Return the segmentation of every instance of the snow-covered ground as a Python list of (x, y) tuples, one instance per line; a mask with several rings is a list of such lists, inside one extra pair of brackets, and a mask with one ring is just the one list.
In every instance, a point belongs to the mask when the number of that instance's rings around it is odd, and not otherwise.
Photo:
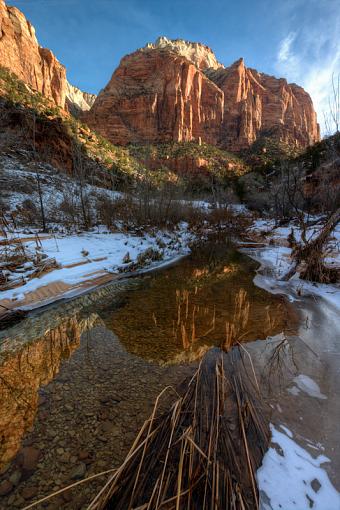
[(281, 431), (271, 425), (272, 442), (275, 446), (271, 446), (265, 455), (262, 466), (257, 473), (258, 482), (261, 493), (261, 510), (310, 510), (340, 510), (340, 495), (333, 486), (326, 471), (320, 466), (330, 461), (324, 454), (313, 456), (295, 441), (293, 433), (287, 428), (281, 425)]
[(41, 246), (36, 243), (35, 235), (12, 234), (13, 237), (24, 238), (23, 243), (26, 253), (32, 253), (32, 257), (36, 251), (56, 260), (59, 267), (41, 276), (30, 279), (28, 278), (32, 269), (28, 264), (25, 272), (20, 273), (20, 277), (28, 279), (24, 284), (18, 287), (0, 292), (0, 300), (9, 300), (17, 306), (32, 292), (40, 288), (62, 282), (69, 288), (95, 279), (105, 274), (116, 273), (129, 266), (123, 259), (128, 258), (130, 262), (136, 262), (139, 255), (152, 248), (161, 254), (161, 259), (156, 262), (149, 262), (148, 266), (155, 267), (170, 261), (189, 252), (189, 244), (193, 239), (193, 235), (187, 230), (187, 225), (183, 223), (178, 230), (170, 232), (159, 231), (141, 236), (125, 233), (119, 233), (99, 232), (89, 232), (76, 235), (56, 235), (52, 236), (44, 235), (39, 236)]
[[(289, 282), (280, 280), (288, 271), (291, 265), (291, 250), (288, 246), (287, 237), (290, 233), (292, 228), (294, 229), (294, 235), (297, 241), (301, 240), (300, 230), (294, 225), (275, 228), (273, 220), (257, 220), (254, 224), (252, 229), (255, 233), (266, 232), (265, 241), (269, 243), (265, 246), (260, 248), (246, 249), (247, 253), (262, 264), (263, 270), (259, 272), (255, 278), (255, 283), (259, 286), (269, 291), (278, 293), (283, 291), (288, 294), (291, 300), (293, 300), (302, 295), (312, 295), (321, 297), (338, 308), (340, 309), (340, 285), (323, 284), (308, 282), (299, 278), (298, 274), (289, 280)], [(325, 259), (325, 263), (331, 267), (340, 267), (340, 224), (334, 231), (331, 239), (328, 245), (328, 254)], [(312, 239), (318, 232), (321, 225), (316, 225), (307, 230), (307, 239)]]
[[(21, 162), (15, 157), (1, 156), (0, 163), (0, 178), (1, 198), (5, 204), (7, 213), (14, 212), (28, 200), (35, 204), (39, 204), (39, 198), (37, 186), (37, 174), (39, 175), (41, 190), (42, 200), (46, 216), (48, 220), (52, 217), (56, 222), (64, 219), (60, 206), (65, 200), (73, 204), (74, 207), (80, 207), (80, 196), (79, 183), (71, 176), (58, 170), (50, 165), (42, 163), (35, 168), (29, 166), (29, 164)], [(88, 183), (84, 183), (83, 188), (83, 195), (87, 198), (92, 217), (95, 219), (96, 211), (95, 205), (97, 200), (101, 198), (108, 198), (112, 200), (122, 197), (120, 192), (99, 187)]]
[[(299, 241), (301, 236), (298, 228), (294, 225), (276, 228), (272, 220), (256, 220), (252, 229), (255, 234), (266, 233), (258, 237), (259, 247), (245, 248), (241, 250), (262, 264), (253, 280), (256, 285), (273, 293), (286, 294), (306, 319), (306, 324), (300, 328), (298, 336), (290, 341), (294, 348), (294, 360), (301, 370), (309, 373), (286, 374), (286, 396), (281, 395), (276, 406), (278, 410), (275, 425), (271, 425), (271, 446), (265, 455), (257, 476), (261, 497), (261, 510), (340, 510), (340, 494), (334, 486), (325, 467), (330, 465), (330, 471), (334, 472), (333, 463), (338, 457), (339, 432), (337, 414), (339, 393), (337, 387), (340, 347), (338, 343), (340, 336), (340, 324), (337, 320), (340, 308), (340, 286), (307, 282), (300, 279), (298, 274), (288, 281), (280, 281), (291, 266), (291, 250), (288, 246), (287, 238), (293, 226), (295, 238)], [(337, 227), (328, 246), (328, 255), (325, 261), (332, 266), (340, 266), (340, 226)], [(318, 234), (320, 225), (315, 225), (307, 231), (307, 240)], [(319, 441), (306, 440), (309, 432), (314, 437), (319, 434), (325, 440), (326, 448)], [(324, 454), (325, 450), (332, 454), (332, 461)], [(280, 420), (290, 423), (291, 429), (283, 425)], [(312, 296), (312, 300), (305, 305), (305, 298)], [(326, 366), (327, 378), (323, 375)], [(317, 382), (322, 382), (322, 389)], [(334, 477), (339, 483), (338, 476)]]

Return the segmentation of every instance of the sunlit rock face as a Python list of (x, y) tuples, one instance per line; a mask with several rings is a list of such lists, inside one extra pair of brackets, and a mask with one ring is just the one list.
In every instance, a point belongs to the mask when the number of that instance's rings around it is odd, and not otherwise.
[(150, 44), (123, 59), (108, 84), (100, 93), (89, 113), (84, 117), (88, 124), (116, 144), (180, 141), (202, 141), (235, 151), (247, 148), (262, 135), (268, 135), (297, 147), (305, 147), (319, 140), (319, 126), (310, 96), (300, 87), (285, 80), (266, 75), (246, 67), (242, 58), (228, 68), (219, 63), (210, 48), (198, 43), (160, 38), (154, 44)]
[(223, 93), (198, 67), (184, 57), (162, 48), (144, 49), (124, 57), (109, 83), (99, 95), (89, 113), (85, 118), (92, 127), (114, 143), (125, 144), (133, 142), (188, 141), (201, 138), (212, 144), (217, 142), (223, 117)]
[(74, 86), (67, 82), (66, 97), (66, 105), (69, 111), (75, 116), (79, 115), (80, 112), (84, 112), (89, 110), (93, 105), (97, 95), (81, 91), (80, 89)]
[(207, 46), (203, 44), (195, 42), (191, 42), (180, 39), (172, 40), (162, 36), (157, 39), (154, 43), (148, 43), (141, 51), (146, 51), (150, 49), (166, 49), (184, 57), (191, 62), (195, 64), (198, 68), (203, 70), (206, 69), (211, 68), (215, 69), (224, 68), (223, 64), (219, 63), (213, 51)]
[(15, 7), (6, 6), (4, 0), (0, 0), (0, 65), (7, 68), (32, 88), (53, 101), (56, 105), (67, 109), (72, 113), (89, 110), (97, 96), (82, 91), (68, 83), (66, 76), (66, 69), (49, 49), (40, 46), (36, 37), (34, 28), (21, 11)]
[(254, 142), (259, 136), (268, 134), (281, 141), (300, 147), (306, 147), (318, 141), (320, 137), (316, 114), (309, 94), (302, 88), (294, 84), (288, 84), (284, 78), (279, 79), (256, 71), (245, 66), (242, 58), (228, 68), (215, 70), (209, 69), (206, 74), (224, 92), (224, 116), (221, 131), (220, 143), (225, 147), (234, 150), (246, 148)]
[(14, 7), (7, 6), (3, 0), (0, 0), (0, 65), (8, 68), (21, 79), (45, 96), (51, 99), (59, 106), (64, 107), (66, 91), (66, 69), (56, 58), (52, 52), (48, 49), (40, 47), (36, 37), (34, 28), (21, 11)]
[(24, 434), (33, 424), (38, 405), (38, 389), (45, 385), (55, 377), (59, 371), (62, 360), (67, 358), (79, 347), (81, 333), (92, 325), (97, 316), (81, 320), (74, 316), (64, 320), (57, 326), (52, 329), (47, 328), (47, 332), (33, 342), (25, 344), (14, 352), (4, 353), (0, 358), (0, 397), (0, 469), (15, 456), (19, 449)]

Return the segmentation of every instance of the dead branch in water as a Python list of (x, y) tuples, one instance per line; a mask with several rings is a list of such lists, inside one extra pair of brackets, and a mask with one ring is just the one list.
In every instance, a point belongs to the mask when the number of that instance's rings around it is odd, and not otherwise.
[(117, 510), (200, 509), (215, 509), (252, 510), (259, 508), (259, 498), (255, 475), (268, 445), (269, 429), (263, 417), (257, 390), (247, 373), (241, 349), (233, 347), (227, 354), (218, 349), (211, 349), (204, 357), (185, 394), (174, 403), (169, 411), (161, 414), (159, 410), (159, 399), (157, 399), (152, 415), (145, 423), (124, 462), (90, 504), (89, 510), (113, 509)]
[(324, 263), (324, 247), (328, 241), (332, 233), (340, 221), (340, 208), (339, 208), (330, 215), (321, 230), (318, 236), (307, 242), (298, 244), (294, 248), (292, 254), (294, 261), (291, 268), (283, 278), (284, 281), (288, 281), (293, 276), (297, 270), (298, 266), (302, 263), (304, 264), (300, 275), (302, 279), (324, 283), (335, 283), (339, 278), (339, 271), (340, 270), (326, 267)]

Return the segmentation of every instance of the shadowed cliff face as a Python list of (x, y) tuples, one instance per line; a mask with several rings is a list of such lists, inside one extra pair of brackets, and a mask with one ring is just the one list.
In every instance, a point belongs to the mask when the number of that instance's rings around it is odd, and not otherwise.
[(150, 44), (123, 59), (106, 87), (99, 95), (90, 111), (84, 117), (88, 124), (114, 143), (122, 144), (196, 140), (236, 151), (249, 147), (259, 136), (270, 133), (274, 137), (297, 148), (303, 148), (319, 140), (319, 129), (311, 98), (300, 86), (289, 85), (285, 79), (278, 79), (247, 68), (242, 59), (227, 68), (218, 63), (212, 51), (204, 45), (177, 40), (173, 41), (161, 38), (154, 44)]
[(0, 393), (0, 468), (8, 462), (19, 450), (23, 434), (32, 427), (37, 410), (39, 397), (38, 390), (52, 380), (58, 373), (63, 359), (67, 359), (79, 346), (81, 334), (85, 329), (89, 328), (97, 317), (96, 315), (80, 321), (76, 316), (71, 316), (38, 338), (32, 343), (25, 344), (13, 354), (9, 353), (1, 359)]

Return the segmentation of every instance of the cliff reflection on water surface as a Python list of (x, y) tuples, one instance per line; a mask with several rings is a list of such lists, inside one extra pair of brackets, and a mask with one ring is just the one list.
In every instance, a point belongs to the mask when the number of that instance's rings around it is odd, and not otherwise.
[[(102, 335), (91, 334), (86, 340), (95, 356), (92, 360), (80, 353), (76, 355), (80, 375), (82, 370), (90, 370), (83, 365), (89, 361), (93, 382), (98, 378), (102, 389), (104, 379), (115, 388), (122, 376), (114, 359), (122, 356), (126, 366), (133, 366), (137, 357), (149, 375), (150, 385), (154, 384), (154, 391), (150, 388), (149, 398), (168, 383), (168, 372), (157, 371), (157, 384), (151, 382), (152, 365), (171, 366), (181, 376), (180, 363), (196, 361), (213, 345), (227, 349), (231, 334), (238, 340), (245, 342), (263, 338), (294, 328), (295, 318), (290, 306), (279, 296), (274, 296), (254, 286), (253, 279), (256, 263), (225, 244), (208, 243), (198, 249), (189, 257), (169, 268), (132, 280), (115, 295), (108, 293), (100, 300), (78, 304), (77, 313), (66, 314), (64, 309), (58, 314), (59, 307), (54, 307), (53, 314), (56, 319), (50, 324), (48, 311), (20, 325), (21, 342), (17, 343), (8, 333), (7, 344), (13, 343), (16, 347), (1, 354), (0, 401), (0, 464), (4, 465), (18, 452), (24, 434), (32, 428), (39, 401), (39, 388), (46, 386), (56, 377), (64, 360), (73, 357), (81, 344), (81, 335), (85, 330), (89, 331), (96, 322), (101, 324)], [(65, 361), (63, 371), (70, 385), (75, 375), (71, 370), (72, 363)], [(103, 375), (101, 371), (104, 364), (113, 367)], [(132, 373), (127, 370), (123, 376), (133, 378)], [(117, 341), (123, 353), (118, 354)], [(62, 402), (65, 396), (61, 393), (58, 397)], [(111, 349), (102, 354), (108, 345)], [(112, 331), (116, 340), (112, 342)], [(81, 394), (78, 388), (74, 394)]]

